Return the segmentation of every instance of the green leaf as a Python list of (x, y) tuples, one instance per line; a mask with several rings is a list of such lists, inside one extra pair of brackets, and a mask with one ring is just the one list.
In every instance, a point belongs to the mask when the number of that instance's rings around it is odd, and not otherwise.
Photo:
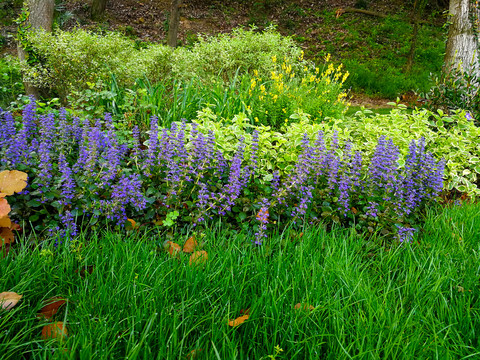
[(40, 202), (37, 200), (33, 199), (27, 202), (27, 206), (32, 207), (37, 207), (41, 206), (41, 202)]

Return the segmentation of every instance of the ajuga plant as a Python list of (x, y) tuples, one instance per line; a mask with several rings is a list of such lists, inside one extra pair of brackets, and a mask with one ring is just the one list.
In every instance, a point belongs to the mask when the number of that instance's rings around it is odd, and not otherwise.
[(34, 101), (24, 108), (22, 120), (17, 123), (9, 112), (2, 112), (0, 126), (0, 163), (2, 168), (16, 168), (29, 174), (29, 186), (12, 201), (12, 214), (33, 224), (37, 230), (49, 230), (74, 237), (79, 230), (98, 225), (99, 220), (122, 228), (130, 217), (140, 224), (170, 228), (174, 218), (178, 230), (203, 226), (211, 220), (219, 220), (236, 227), (248, 226), (248, 220), (258, 220), (251, 230), (257, 232), (257, 243), (261, 243), (269, 225), (311, 222), (339, 223), (372, 232), (381, 227), (386, 233), (397, 236), (395, 225), (404, 232), (418, 223), (417, 214), (428, 201), (432, 201), (441, 189), (444, 164), (425, 152), (424, 140), (413, 141), (403, 167), (397, 164), (398, 150), (390, 139), (380, 138), (373, 157), (365, 159), (361, 152), (354, 151), (351, 143), (340, 144), (335, 133), (331, 139), (325, 139), (321, 131), (313, 142), (305, 135), (302, 144), (302, 152), (293, 171), (280, 176), (275, 168), (270, 182), (260, 181), (258, 167), (261, 162), (257, 155), (259, 137), (256, 128), (252, 133), (252, 142), (247, 147), (242, 137), (232, 158), (226, 159), (217, 146), (213, 132), (205, 135), (198, 131), (195, 124), (175, 123), (169, 128), (159, 128), (156, 117), (152, 117), (147, 138), (143, 138), (136, 127), (127, 142), (121, 143), (114, 130), (111, 118), (108, 114), (101, 120), (90, 121), (67, 117), (65, 109), (57, 117), (53, 114), (37, 115)]

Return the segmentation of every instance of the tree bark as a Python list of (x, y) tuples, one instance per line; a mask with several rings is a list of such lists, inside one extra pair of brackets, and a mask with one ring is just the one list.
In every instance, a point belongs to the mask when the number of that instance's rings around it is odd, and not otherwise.
[[(28, 21), (33, 29), (43, 29), (46, 31), (52, 31), (53, 25), (54, 12), (55, 4), (55, 0), (28, 0), (27, 5), (30, 13), (29, 16)], [(40, 96), (40, 89), (28, 82), (24, 82), (25, 91), (28, 96), (34, 96), (37, 100)], [(22, 61), (26, 60), (27, 55), (25, 51), (19, 42), (17, 45), (18, 58)]]
[(104, 17), (107, 3), (108, 0), (92, 0), (91, 11), (91, 16), (92, 20), (98, 20), (103, 18)]
[[(470, 16), (480, 16), (480, 11), (473, 6), (471, 0), (450, 0), (450, 6), (449, 10), (451, 17), (451, 23), (449, 27), (448, 38), (446, 46), (446, 52), (444, 62), (445, 63), (444, 72), (448, 72), (453, 68), (460, 66), (464, 71), (479, 70), (478, 65), (479, 53), (479, 44), (474, 32), (480, 31), (479, 26), (471, 23)], [(473, 29), (475, 25), (477, 28)]]
[(172, 0), (172, 3), (170, 16), (168, 33), (167, 38), (167, 44), (172, 47), (175, 48), (177, 45), (178, 30), (179, 26), (180, 14), (180, 6), (182, 2), (182, 0)]

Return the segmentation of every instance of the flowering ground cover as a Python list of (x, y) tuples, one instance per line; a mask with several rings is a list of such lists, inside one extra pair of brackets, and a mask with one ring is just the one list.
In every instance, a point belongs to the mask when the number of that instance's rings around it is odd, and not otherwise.
[(187, 123), (173, 123), (170, 128), (159, 128), (156, 117), (152, 117), (148, 138), (142, 140), (137, 126), (123, 140), (118, 137), (111, 117), (107, 114), (102, 121), (68, 117), (65, 110), (60, 110), (58, 117), (53, 112), (38, 115), (34, 101), (25, 107), (21, 121), (16, 121), (10, 112), (3, 112), (1, 122), (1, 159), (3, 167), (25, 171), (29, 177), (27, 188), (11, 200), (13, 217), (27, 219), (36, 230), (69, 237), (76, 236), (80, 228), (91, 228), (108, 221), (111, 226), (125, 227), (129, 218), (139, 224), (168, 228), (175, 224), (176, 230), (185, 232), (221, 217), (239, 229), (246, 220), (258, 221), (251, 229), (257, 234), (257, 244), (261, 244), (269, 227), (280, 229), (291, 222), (299, 226), (321, 222), (341, 224), (372, 233), (379, 228), (392, 239), (403, 240), (403, 235), (412, 232), (426, 204), (435, 200), (441, 190), (445, 163), (426, 152), (424, 138), (411, 142), (402, 167), (399, 163), (399, 150), (392, 141), (380, 135), (374, 153), (370, 156), (352, 149), (352, 142), (339, 143), (337, 131), (329, 138), (320, 130), (312, 140), (305, 133), (300, 144), (301, 152), (291, 171), (281, 173), (278, 168), (270, 169), (270, 180), (259, 176), (258, 131), (253, 127), (249, 146), (240, 138), (233, 157), (227, 159), (217, 145), (213, 131), (206, 136), (197, 130), (195, 122), (190, 125), (187, 135)]
[[(337, 228), (327, 232), (321, 227), (308, 227), (301, 238), (294, 230), (270, 236), (261, 247), (252, 247), (253, 236), (243, 232), (233, 236), (225, 235), (222, 226), (207, 232), (196, 248), (209, 253), (207, 262), (189, 264), (189, 255), (182, 252), (171, 255), (160, 246), (164, 239), (150, 230), (126, 236), (106, 229), (89, 235), (83, 234), (64, 246), (55, 247), (53, 242), (33, 247), (28, 244), (35, 238), (25, 238), (0, 261), (0, 291), (9, 291), (9, 303), (0, 301), (0, 353), (4, 359), (107, 359), (116, 358), (143, 359), (316, 359), (378, 358), (393, 359), (432, 358), (474, 358), (480, 355), (479, 333), (480, 329), (480, 257), (480, 208), (478, 204), (465, 204), (428, 210), (423, 232), (414, 234), (411, 242), (385, 247), (374, 237), (367, 240), (352, 231)], [(188, 239), (179, 233), (174, 239), (181, 245)]]

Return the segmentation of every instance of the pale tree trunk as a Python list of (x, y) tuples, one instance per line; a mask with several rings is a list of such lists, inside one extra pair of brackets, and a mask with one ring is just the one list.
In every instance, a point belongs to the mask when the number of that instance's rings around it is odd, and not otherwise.
[[(52, 31), (53, 25), (54, 12), (55, 4), (55, 0), (28, 0), (27, 5), (30, 12), (29, 18), (28, 20), (31, 25), (33, 29), (43, 29), (46, 31)], [(33, 96), (38, 99), (40, 94), (40, 90), (38, 88), (27, 82), (24, 82), (25, 90), (27, 94)], [(17, 45), (18, 56), (21, 61), (24, 61), (26, 58), (26, 53), (19, 42)]]
[[(444, 71), (447, 72), (451, 69), (459, 66), (465, 71), (478, 70), (479, 48), (479, 44), (474, 32), (480, 31), (478, 25), (473, 25), (470, 18), (480, 16), (480, 11), (473, 6), (471, 0), (450, 0), (450, 6), (449, 10), (451, 17), (451, 23), (449, 27), (448, 39), (446, 44), (445, 65)], [(473, 26), (477, 27), (476, 31)]]
[(172, 47), (175, 48), (177, 45), (178, 30), (179, 26), (180, 14), (180, 6), (182, 2), (182, 0), (172, 0), (171, 12), (170, 13), (169, 27), (167, 37), (167, 44)]
[(107, 0), (92, 0), (91, 11), (91, 18), (94, 20), (102, 19), (104, 17), (107, 3)]

